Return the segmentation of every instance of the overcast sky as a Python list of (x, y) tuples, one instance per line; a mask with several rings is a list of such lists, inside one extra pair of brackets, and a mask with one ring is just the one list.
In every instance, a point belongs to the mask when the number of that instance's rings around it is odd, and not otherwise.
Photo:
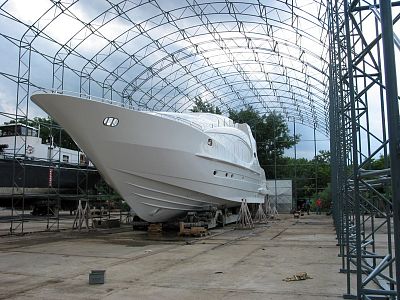
[[(42, 32), (40, 37), (33, 41), (32, 46), (47, 57), (32, 52), (30, 63), (30, 82), (34, 85), (45, 88), (58, 87), (53, 81), (53, 57), (64, 59), (69, 68), (87, 72), (99, 82), (112, 83), (115, 91), (121, 92), (127, 87), (126, 93), (155, 109), (176, 109), (183, 111), (191, 107), (191, 100), (196, 96), (201, 96), (203, 100), (210, 101), (224, 109), (229, 106), (238, 108), (245, 103), (254, 103), (259, 110), (267, 106), (279, 111), (283, 108), (275, 101), (279, 97), (287, 109), (295, 109), (292, 94), (296, 96), (304, 116), (303, 123), (310, 126), (313, 121), (306, 118), (315, 112), (321, 117), (328, 108), (322, 103), (327, 91), (326, 74), (321, 74), (320, 69), (326, 67), (326, 50), (318, 39), (324, 34), (314, 18), (318, 13), (318, 7), (313, 0), (302, 0), (302, 10), (297, 11), (297, 34), (289, 28), (292, 20), (285, 5), (277, 1), (264, 1), (269, 5), (266, 11), (268, 22), (274, 27), (274, 41), (266, 36), (268, 28), (259, 17), (253, 17), (251, 5), (237, 5), (226, 14), (226, 5), (202, 6), (203, 1), (197, 1), (201, 6), (188, 6), (188, 2), (183, 0), (167, 1), (158, 1), (160, 6), (146, 4), (133, 8), (133, 1), (120, 6), (128, 13), (117, 18), (113, 9), (96, 19), (97, 15), (112, 7), (107, 1), (96, 1), (82, 0), (71, 7), (70, 12), (59, 16), (59, 10), (52, 8), (53, 3), (47, 0), (11, 0), (0, 3), (4, 14), (10, 13), (10, 18), (0, 17), (0, 94), (0, 112), (15, 113), (17, 86), (13, 80), (18, 74), (19, 49), (10, 39), (17, 43), (26, 30), (26, 26), (10, 19), (14, 17), (28, 25), (35, 24)], [(297, 148), (297, 156), (311, 158), (314, 154), (313, 128), (298, 125), (296, 129), (303, 141)], [(67, 69), (64, 74), (64, 90), (79, 92), (80, 86), (87, 90), (87, 85), (81, 81), (79, 75)], [(317, 132), (317, 150), (327, 150), (329, 146), (328, 138)], [(97, 85), (91, 82), (90, 93), (99, 96), (112, 97)], [(30, 102), (28, 114), (30, 118), (46, 115)], [(141, 81), (148, 66), (152, 66), (157, 74)], [(68, 55), (59, 45), (66, 44), (75, 49), (75, 54)], [(380, 116), (371, 119), (371, 127), (381, 127)], [(84, 27), (82, 22), (92, 21), (96, 34)], [(87, 59), (94, 58), (100, 66), (93, 69), (93, 65), (87, 65)], [(109, 40), (121, 45), (123, 41), (128, 41), (117, 50), (110, 46)], [(145, 32), (141, 35), (138, 28), (122, 34), (138, 23)], [(374, 111), (379, 111), (379, 102), (368, 103)], [(166, 57), (171, 60), (170, 53), (175, 53), (175, 62), (166, 64)], [(133, 54), (138, 60), (134, 63), (126, 58)], [(129, 88), (130, 82), (132, 86), (140, 84), (140, 88), (133, 91)], [(177, 28), (185, 28), (188, 38), (184, 38), (185, 33), (179, 32)], [(193, 14), (202, 11), (206, 14), (200, 18)], [(289, 84), (282, 74), (286, 73), (291, 78)], [(319, 118), (318, 125), (322, 128), (325, 120)], [(188, 74), (181, 66), (186, 66), (193, 74)], [(163, 11), (172, 11), (170, 16), (162, 15)], [(110, 20), (106, 26), (100, 26), (104, 20)], [(162, 48), (157, 48), (153, 40), (158, 41)], [(29, 32), (25, 37), (25, 41), (31, 41)], [(244, 23), (235, 23), (235, 16)], [(8, 120), (1, 115), (0, 123)], [(288, 155), (293, 156), (293, 151), (287, 151)], [(308, 95), (315, 98), (311, 103)], [(166, 23), (168, 16), (173, 21)], [(34, 91), (36, 87), (30, 87), (30, 92)], [(29, 61), (25, 55), (23, 62)], [(242, 99), (236, 97), (235, 90)], [(304, 74), (308, 75), (306, 84)], [(273, 85), (266, 84), (269, 79)], [(119, 74), (115, 80), (115, 71)], [(186, 6), (184, 10), (176, 9)], [(295, 43), (302, 48), (294, 47)], [(25, 92), (21, 89), (19, 95)]]

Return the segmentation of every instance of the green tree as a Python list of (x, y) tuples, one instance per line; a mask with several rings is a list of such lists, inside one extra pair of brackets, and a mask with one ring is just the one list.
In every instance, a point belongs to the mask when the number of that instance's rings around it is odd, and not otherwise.
[(194, 102), (195, 104), (191, 110), (193, 112), (206, 112), (216, 114), (220, 114), (222, 113), (218, 106), (215, 106), (207, 102), (203, 102), (201, 98), (198, 96), (196, 96)]
[(330, 164), (330, 157), (331, 159), (330, 151), (322, 150), (320, 150), (318, 154), (314, 157), (314, 161), (315, 160), (320, 163), (326, 164)]
[[(325, 191), (331, 180), (330, 169), (330, 151), (320, 151), (313, 159), (284, 157), (277, 159), (277, 179), (292, 179), (293, 196), (300, 201), (308, 199), (315, 199), (319, 197), (323, 200), (324, 206), (328, 207), (331, 198), (326, 198), (325, 195), (331, 195)], [(274, 164), (265, 169), (274, 169)]]
[(248, 106), (240, 111), (232, 110), (229, 111), (229, 116), (234, 122), (243, 123), (247, 123), (250, 127), (257, 144), (257, 152), (260, 165), (265, 169), (267, 178), (275, 178), (275, 170), (274, 166), (279, 164), (279, 162), (285, 162), (283, 157), (285, 149), (289, 149), (299, 142), (300, 138), (300, 135), (293, 136), (289, 134), (288, 126), (283, 116), (274, 111), (268, 115), (260, 115), (252, 106)]
[[(385, 169), (385, 159), (383, 155), (379, 155), (381, 156), (377, 159), (372, 159), (367, 169), (376, 170), (380, 170)], [(388, 156), (387, 163), (389, 166), (390, 162), (389, 157)]]

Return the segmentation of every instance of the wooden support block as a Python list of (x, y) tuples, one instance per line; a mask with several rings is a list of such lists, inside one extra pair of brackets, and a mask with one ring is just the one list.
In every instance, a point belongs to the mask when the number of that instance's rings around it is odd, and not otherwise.
[(162, 224), (160, 223), (156, 223), (158, 224), (150, 224), (148, 227), (148, 232), (151, 233), (161, 233), (162, 231)]
[(184, 236), (202, 236), (207, 234), (207, 230), (205, 227), (199, 226), (195, 226), (189, 227), (191, 226), (185, 226), (185, 224), (184, 222), (180, 222), (179, 225), (180, 230), (179, 231), (179, 235)]
[(191, 227), (190, 230), (190, 234), (194, 236), (201, 236), (206, 235), (207, 231), (207, 229), (203, 227)]

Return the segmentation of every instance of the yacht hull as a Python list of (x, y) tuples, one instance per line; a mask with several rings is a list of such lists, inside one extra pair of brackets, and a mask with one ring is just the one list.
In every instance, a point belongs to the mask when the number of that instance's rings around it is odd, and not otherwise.
[[(236, 163), (232, 163), (213, 156), (214, 147), (208, 144), (209, 136), (205, 132), (183, 123), (146, 112), (133, 111), (122, 107), (60, 94), (37, 94), (32, 96), (33, 101), (58, 121), (67, 131), (88, 156), (105, 179), (121, 196), (142, 219), (151, 222), (162, 222), (184, 214), (189, 211), (198, 211), (216, 207), (237, 207), (244, 198), (250, 203), (260, 203), (264, 201), (265, 192), (262, 188), (264, 175), (258, 171)], [(119, 119), (118, 125), (113, 127), (102, 124), (106, 118)]]

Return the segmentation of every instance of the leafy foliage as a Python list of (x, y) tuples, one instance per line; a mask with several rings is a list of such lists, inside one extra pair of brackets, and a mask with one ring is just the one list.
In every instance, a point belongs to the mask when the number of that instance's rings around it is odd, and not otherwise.
[(201, 98), (198, 96), (196, 96), (194, 102), (195, 104), (191, 110), (193, 112), (206, 112), (216, 114), (220, 114), (222, 113), (218, 106), (215, 106), (207, 102), (203, 102)]
[(274, 112), (268, 115), (261, 115), (253, 108), (250, 106), (240, 111), (230, 110), (229, 117), (236, 122), (247, 123), (251, 128), (257, 143), (257, 147), (258, 157), (261, 165), (265, 170), (267, 179), (291, 179), (293, 182), (293, 196), (301, 201), (307, 199), (315, 200), (321, 198), (324, 208), (329, 208), (331, 200), (330, 181), (330, 151), (321, 151), (312, 159), (301, 158), (297, 159), (284, 156), (284, 151), (291, 148), (300, 141), (300, 135), (290, 135), (288, 127), (283, 116)]
[[(372, 159), (372, 160), (369, 164), (367, 168), (367, 169), (376, 170), (380, 170), (385, 169), (385, 159), (383, 155), (382, 155), (378, 158), (380, 159)], [(390, 164), (390, 160), (388, 156), (387, 160), (388, 168)]]
[[(296, 159), (287, 157), (283, 157), (278, 160), (276, 170), (277, 168), (277, 179), (292, 179), (293, 183), (293, 195), (301, 201), (307, 199), (315, 199), (319, 197), (324, 201), (325, 200), (330, 202), (330, 199), (323, 199), (320, 195), (327, 186), (331, 179), (330, 174), (330, 155), (329, 151), (320, 151), (320, 153), (310, 160), (305, 158), (300, 158)], [(271, 165), (267, 168), (274, 168), (274, 165)]]

